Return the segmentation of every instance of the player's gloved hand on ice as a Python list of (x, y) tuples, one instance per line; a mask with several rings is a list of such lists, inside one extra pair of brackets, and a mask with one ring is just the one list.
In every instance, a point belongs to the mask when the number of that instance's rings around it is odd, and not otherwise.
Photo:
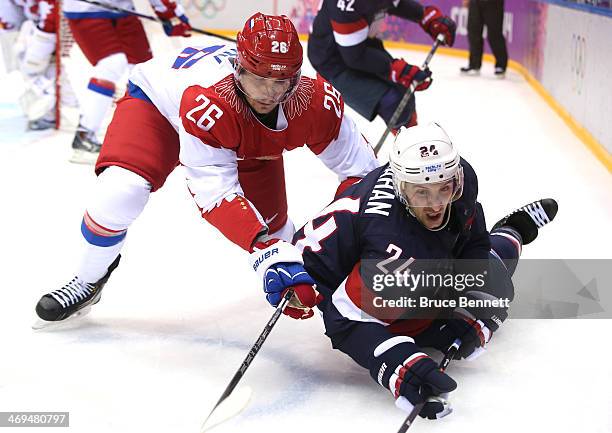
[(448, 415), (452, 410), (447, 400), (447, 394), (456, 389), (457, 383), (449, 376), (438, 368), (438, 365), (413, 342), (412, 338), (405, 336), (395, 336), (379, 344), (374, 350), (374, 357), (370, 365), (370, 375), (380, 384), (391, 391), (396, 400), (396, 406), (410, 413), (416, 405), (426, 401), (424, 406), (419, 415), (426, 418), (435, 419)]
[(409, 88), (412, 82), (414, 81), (416, 85), (415, 91), (421, 91), (426, 89), (430, 86), (432, 81), (430, 69), (422, 70), (416, 66), (408, 64), (402, 59), (396, 59), (392, 61), (390, 68), (390, 80), (407, 88)]
[(441, 418), (451, 413), (452, 409), (447, 399), (448, 393), (456, 389), (457, 383), (449, 376), (440, 370), (435, 362), (423, 353), (417, 353), (408, 358), (402, 365), (397, 367), (391, 379), (394, 383), (397, 407), (409, 413), (416, 405), (426, 401), (425, 405), (419, 414), (422, 418), (435, 419)]
[(190, 32), (191, 28), (189, 21), (182, 6), (170, 0), (161, 0), (161, 5), (154, 7), (155, 12), (162, 22), (165, 33), (169, 36), (178, 36), (189, 37), (191, 36)]
[(272, 239), (265, 242), (256, 243), (250, 256), (250, 263), (260, 278), (263, 278), (266, 298), (271, 305), (276, 307), (289, 289), (294, 289), (294, 294), (283, 313), (295, 319), (306, 319), (312, 317), (314, 313), (312, 308), (324, 299), (317, 291), (315, 282), (303, 267), (303, 261), (300, 251), (290, 243), (276, 239)]
[(424, 15), (420, 22), (421, 27), (435, 40), (439, 34), (443, 34), (445, 40), (445, 44), (449, 46), (453, 46), (456, 32), (456, 24), (452, 19), (447, 16), (445, 16), (441, 13), (440, 9), (435, 6), (428, 6), (424, 8)]

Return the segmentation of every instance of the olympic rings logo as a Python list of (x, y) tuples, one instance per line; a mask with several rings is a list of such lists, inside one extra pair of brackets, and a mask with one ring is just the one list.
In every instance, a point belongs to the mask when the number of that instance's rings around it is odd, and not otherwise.
[(192, 7), (200, 11), (205, 18), (214, 18), (217, 14), (219, 12), (225, 9), (226, 4), (226, 0), (182, 0), (181, 3), (186, 10)]
[(583, 88), (586, 69), (586, 38), (580, 35), (572, 34), (571, 57), (570, 69), (572, 78), (572, 89), (579, 94), (581, 94)]

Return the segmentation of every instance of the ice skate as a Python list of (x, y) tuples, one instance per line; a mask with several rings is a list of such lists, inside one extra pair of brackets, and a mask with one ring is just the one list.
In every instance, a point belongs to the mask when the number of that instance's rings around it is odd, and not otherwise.
[(538, 234), (538, 230), (553, 220), (557, 214), (558, 204), (554, 199), (546, 198), (528, 204), (512, 212), (499, 221), (493, 226), (492, 231), (500, 228), (504, 226), (509, 226), (515, 230), (521, 236), (523, 245), (528, 244), (535, 240)]
[(94, 132), (79, 126), (77, 130), (72, 144), (73, 152), (70, 162), (81, 164), (95, 164), (100, 152), (101, 145)]
[(102, 290), (114, 270), (118, 265), (121, 257), (120, 254), (109, 267), (107, 272), (100, 280), (95, 283), (89, 283), (82, 281), (79, 277), (75, 277), (62, 288), (49, 293), (43, 296), (38, 302), (36, 306), (36, 312), (40, 320), (33, 325), (33, 329), (41, 329), (83, 316), (88, 313), (92, 305), (96, 304), (100, 299)]
[(55, 128), (56, 126), (55, 112), (53, 111), (48, 113), (44, 116), (39, 118), (28, 121), (27, 127), (28, 131), (41, 131)]

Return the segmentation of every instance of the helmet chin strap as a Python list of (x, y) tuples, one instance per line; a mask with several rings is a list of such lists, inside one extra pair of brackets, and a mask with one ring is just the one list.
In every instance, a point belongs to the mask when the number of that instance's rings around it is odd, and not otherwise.
[(409, 214), (413, 217), (422, 225), (428, 230), (436, 232), (441, 230), (446, 227), (450, 220), (452, 205), (452, 201), (447, 204), (447, 206), (445, 211), (445, 215), (443, 223), (438, 227), (434, 228), (430, 228), (425, 225), (415, 214), (410, 206), (411, 205), (406, 204), (406, 208)]

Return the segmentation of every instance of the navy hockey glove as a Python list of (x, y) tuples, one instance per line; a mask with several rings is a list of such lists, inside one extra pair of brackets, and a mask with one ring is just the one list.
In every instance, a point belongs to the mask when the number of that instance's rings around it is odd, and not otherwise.
[(374, 358), (370, 366), (370, 375), (382, 386), (390, 390), (396, 400), (396, 406), (409, 413), (416, 405), (426, 401), (424, 406), (419, 415), (424, 418), (435, 419), (443, 417), (453, 412), (447, 400), (447, 394), (456, 389), (457, 383), (445, 373), (439, 370), (437, 364), (416, 345), (410, 337), (404, 336), (397, 336), (384, 341), (374, 349)]
[(164, 32), (169, 36), (178, 36), (189, 37), (191, 36), (190, 32), (191, 28), (189, 21), (182, 6), (170, 0), (161, 0), (161, 5), (155, 5), (154, 10), (159, 19), (162, 21)]
[(427, 6), (424, 10), (424, 15), (420, 22), (421, 27), (435, 40), (439, 34), (443, 34), (446, 45), (451, 46), (454, 44), (456, 31), (456, 24), (452, 19), (447, 16), (445, 16), (441, 13), (440, 9), (434, 6)]
[(434, 340), (433, 346), (442, 351), (446, 351), (457, 337), (461, 340), (461, 345), (454, 359), (466, 359), (470, 361), (475, 359), (484, 353), (493, 333), (483, 322), (474, 318), (456, 313), (454, 319), (449, 319), (435, 322), (432, 326), (439, 330)]
[(399, 84), (407, 88), (409, 88), (412, 82), (416, 80), (416, 91), (421, 91), (426, 89), (430, 86), (432, 81), (431, 76), (431, 72), (429, 69), (423, 70), (416, 66), (408, 64), (402, 59), (394, 59), (390, 66), (390, 74), (389, 78), (395, 83)]
[(303, 267), (303, 261), (300, 251), (290, 243), (276, 239), (256, 243), (250, 257), (251, 266), (264, 281), (264, 292), (269, 303), (276, 308), (289, 288), (294, 289), (294, 295), (283, 313), (295, 319), (306, 319), (313, 316), (313, 307), (322, 301), (323, 297), (317, 292), (315, 282)]

